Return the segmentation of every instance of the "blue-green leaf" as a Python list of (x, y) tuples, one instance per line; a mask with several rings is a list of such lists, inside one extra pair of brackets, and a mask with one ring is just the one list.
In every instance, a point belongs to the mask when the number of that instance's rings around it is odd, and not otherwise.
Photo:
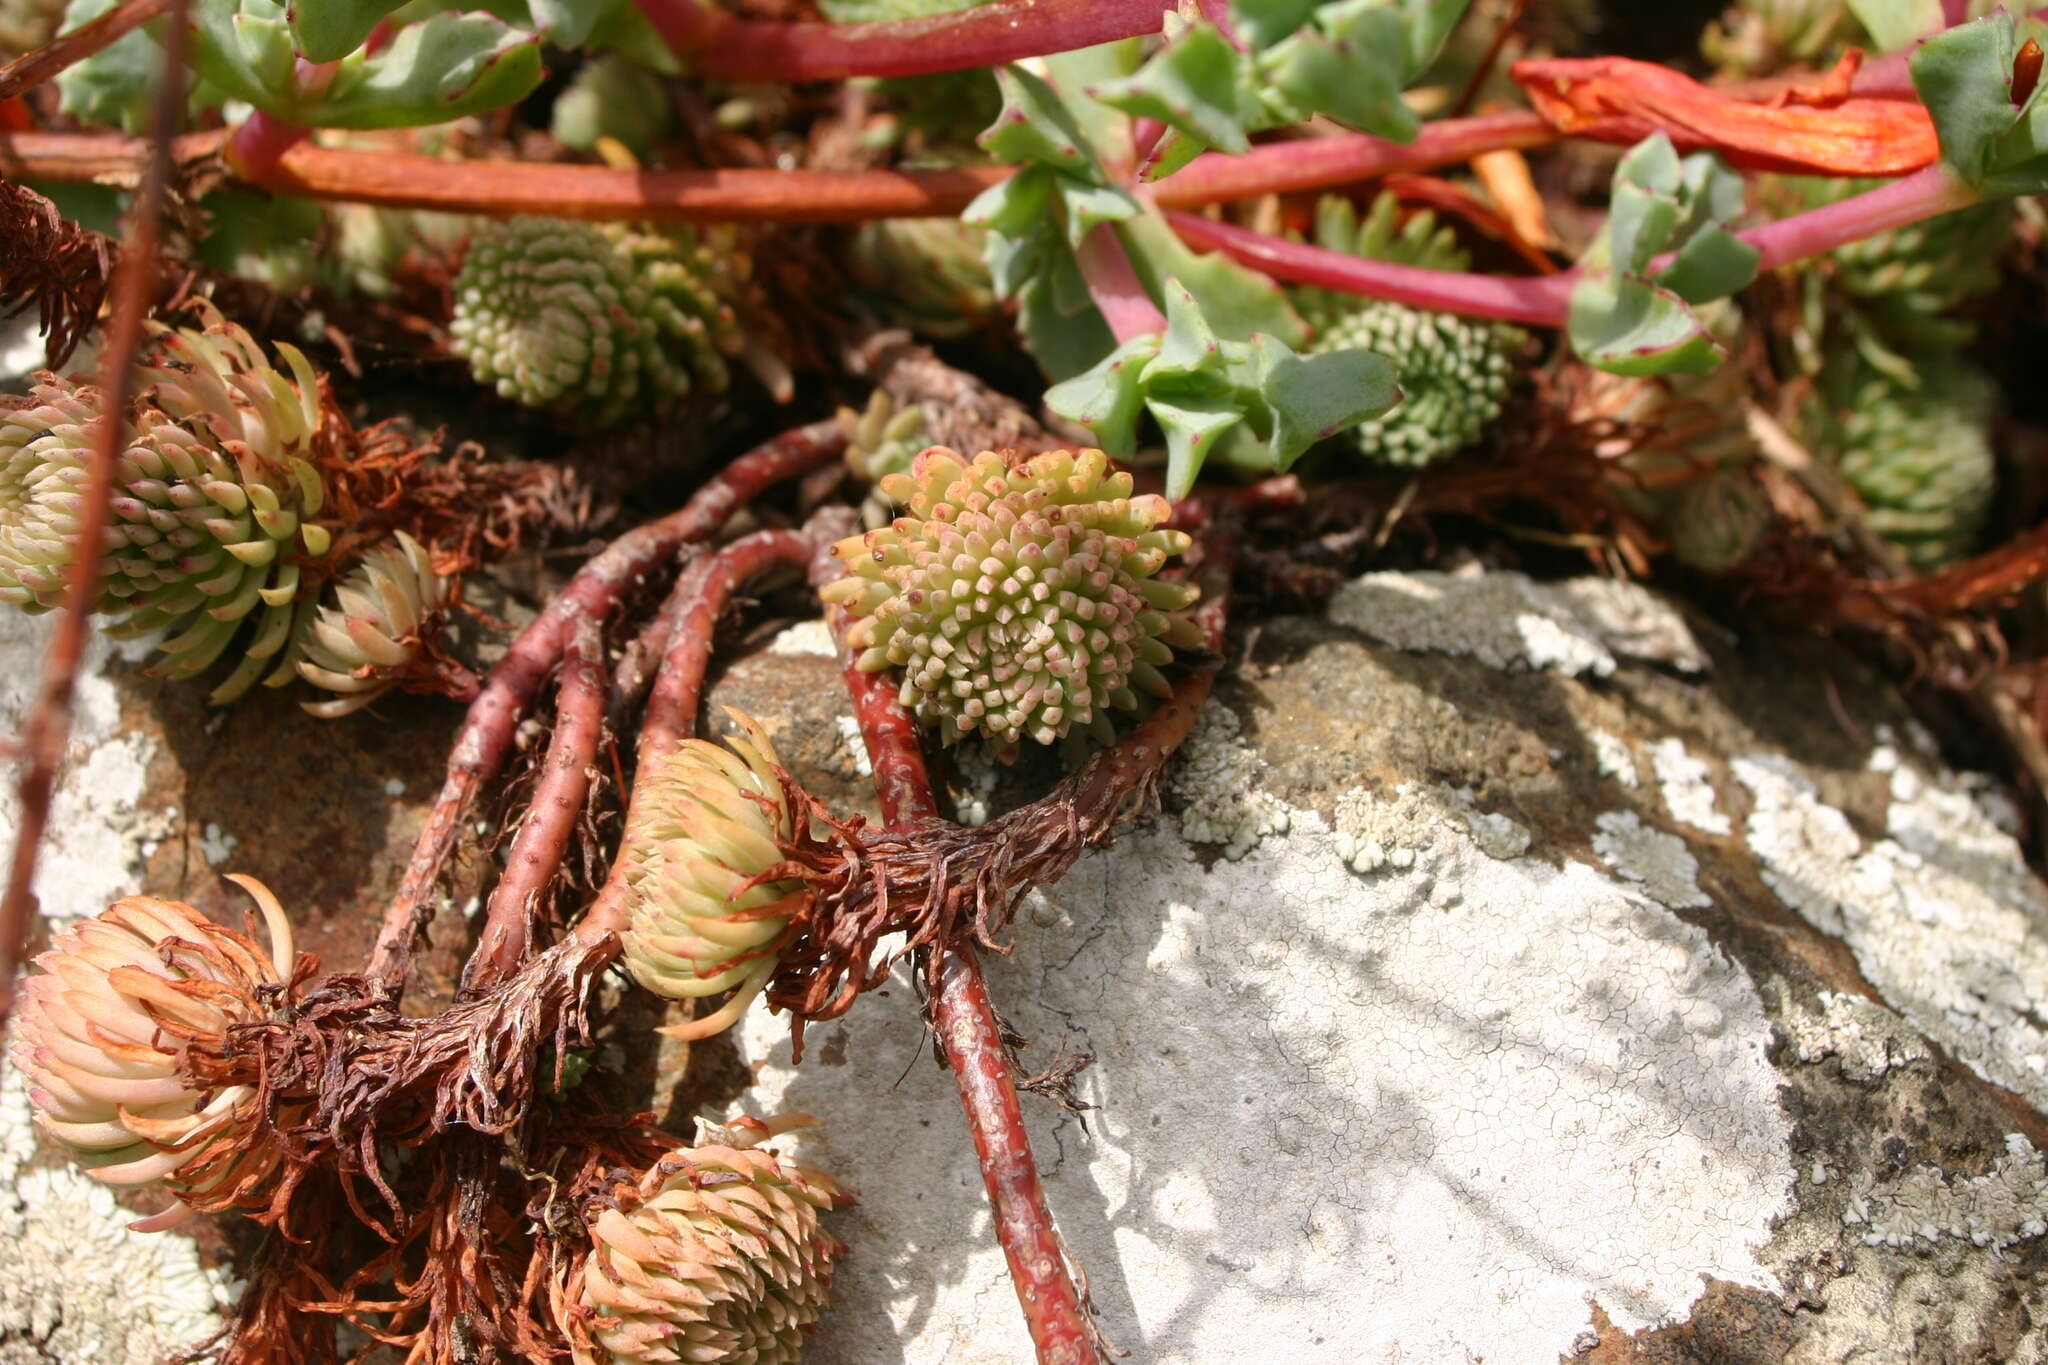
[(995, 73), (1005, 104), (995, 123), (979, 135), (977, 142), (1000, 162), (1035, 162), (1085, 175), (1098, 174), (1094, 150), (1053, 86), (1040, 77), (1015, 65), (998, 68)]
[(1239, 54), (1214, 26), (1206, 22), (1189, 24), (1169, 14), (1166, 44), (1134, 75), (1093, 88), (1091, 96), (1133, 116), (1150, 117), (1203, 142), (1236, 154), (1250, 150), (1245, 123), (1257, 110), (1244, 85), (1244, 65)]
[(1047, 409), (1089, 431), (1101, 449), (1116, 457), (1128, 456), (1135, 447), (1136, 424), (1145, 404), (1141, 382), (1147, 363), (1157, 354), (1158, 337), (1133, 339), (1118, 346), (1090, 370), (1049, 388), (1044, 396)]
[(545, 31), (546, 36), (557, 46), (568, 48), (580, 47), (589, 39), (593, 31), (610, 6), (612, 0), (528, 0), (534, 22)]
[(1760, 256), (1756, 248), (1718, 226), (1711, 225), (1694, 234), (1679, 250), (1671, 263), (1657, 275), (1657, 283), (1689, 303), (1702, 303), (1728, 296), (1748, 286), (1756, 276)]
[(1707, 373), (1716, 367), (1726, 352), (1679, 296), (1637, 278), (1589, 275), (1575, 287), (1571, 296), (1569, 329), (1573, 347), (1586, 363), (1612, 373), (1634, 376), (1668, 373)]
[(1389, 410), (1400, 398), (1395, 365), (1388, 357), (1366, 350), (1342, 350), (1302, 358), (1268, 336), (1254, 341), (1261, 372), (1260, 392), (1272, 415), (1271, 445), (1275, 469), (1285, 471), (1312, 445)]

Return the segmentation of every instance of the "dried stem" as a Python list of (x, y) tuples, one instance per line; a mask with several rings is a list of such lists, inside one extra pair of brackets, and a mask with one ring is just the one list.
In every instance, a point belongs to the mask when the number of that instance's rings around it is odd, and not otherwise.
[[(58, 36), (40, 48), (23, 55), (0, 68), (0, 101), (16, 97), (47, 82), (69, 67), (97, 53), (135, 29), (169, 11), (173, 0), (126, 0), (98, 18)], [(159, 131), (165, 131), (169, 125), (158, 124)], [(181, 61), (183, 40), (179, 39)], [(174, 64), (167, 59), (166, 70)]]
[(555, 880), (589, 799), (603, 733), (609, 678), (604, 663), (602, 634), (596, 621), (579, 612), (569, 623), (554, 729), (543, 768), (524, 821), (509, 850), (506, 867), (492, 895), (477, 946), (464, 973), (464, 993), (479, 994), (503, 979), (525, 958), (531, 946), (535, 921)]
[(928, 74), (998, 65), (1023, 58), (1073, 50), (1159, 31), (1165, 6), (1157, 0), (999, 0), (968, 10), (916, 19), (854, 24), (769, 22), (740, 19), (696, 0), (639, 0), (641, 11), (698, 76), (725, 81), (810, 81)]
[(681, 511), (627, 533), (582, 567), (556, 600), (520, 634), (487, 679), (452, 747), (444, 785), (385, 918), (366, 971), (399, 993), (412, 945), (425, 920), (431, 893), (481, 785), (499, 771), (510, 754), (513, 734), (541, 681), (559, 662), (575, 620), (604, 620), (628, 593), (684, 546), (710, 539), (737, 509), (772, 484), (803, 474), (838, 455), (846, 438), (835, 420), (792, 429), (739, 458), (701, 488)]
[(165, 73), (155, 97), (151, 156), (113, 285), (113, 308), (102, 371), (103, 414), (97, 425), (93, 465), (77, 509), (78, 526), (60, 615), (46, 655), (34, 705), (20, 739), (25, 761), (18, 788), (20, 814), (4, 900), (0, 900), (0, 1026), (9, 1018), (24, 944), (35, 903), (34, 877), (57, 774), (69, 740), (75, 684), (98, 586), (117, 453), (124, 441), (135, 359), (141, 345), (143, 325), (162, 275), (159, 263), (163, 211), (170, 178), (170, 146), (183, 106), (184, 3), (170, 0)]

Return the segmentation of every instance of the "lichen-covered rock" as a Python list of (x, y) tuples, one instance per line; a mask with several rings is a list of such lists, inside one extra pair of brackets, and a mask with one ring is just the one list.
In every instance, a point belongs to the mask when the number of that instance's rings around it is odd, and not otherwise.
[[(757, 1146), (704, 1142), (662, 1158), (590, 1222), (592, 1249), (564, 1286), (561, 1319), (576, 1365), (639, 1365), (643, 1362), (713, 1361), (736, 1365), (792, 1365), (828, 1302), (835, 1258), (845, 1249), (819, 1222), (841, 1196), (829, 1177)], [(765, 1133), (774, 1126), (747, 1121)]]
[(1110, 709), (1136, 709), (1139, 689), (1161, 695), (1169, 689), (1157, 669), (1172, 659), (1171, 645), (1199, 645), (1200, 634), (1184, 614), (1196, 595), (1192, 586), (1155, 577), (1189, 542), (1185, 533), (1161, 528), (1170, 506), (1157, 495), (1133, 496), (1131, 475), (1113, 470), (1102, 451), (1059, 451), (1013, 458), (986, 451), (969, 460), (942, 446), (920, 453), (910, 474), (886, 476), (881, 489), (905, 509), (889, 526), (841, 541), (834, 550), (848, 572), (824, 590), (825, 599), (848, 606), (859, 619), (849, 637), (865, 670), (902, 669), (902, 700), (949, 745), (963, 734), (982, 733), (1010, 745), (1023, 738), (1050, 744), (1077, 726), (1103, 740), (1113, 737)]
[(693, 393), (716, 393), (729, 383), (728, 358), (743, 349), (739, 325), (725, 295), (739, 266), (728, 238), (700, 238), (689, 229), (657, 230), (520, 216), (481, 231), (472, 239), (456, 282), (450, 342), (480, 382), (530, 407), (557, 408), (598, 425), (671, 408)]

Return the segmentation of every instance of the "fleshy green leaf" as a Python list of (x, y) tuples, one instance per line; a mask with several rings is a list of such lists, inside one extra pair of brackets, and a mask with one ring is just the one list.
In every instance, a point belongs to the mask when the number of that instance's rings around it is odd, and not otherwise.
[(2013, 106), (2010, 89), (2020, 41), (2012, 17), (2002, 12), (1939, 33), (1916, 49), (1909, 63), (1914, 83), (1935, 124), (1944, 165), (1962, 181), (1987, 195), (2036, 194), (2048, 189), (2048, 84), (2038, 82), (2023, 106)]
[(1414, 141), (1421, 123), (1400, 97), (1410, 77), (1407, 35), (1400, 15), (1383, 8), (1349, 13), (1327, 28), (1322, 21), (1304, 28), (1265, 55), (1259, 66), (1273, 87), (1301, 114), (1322, 114), (1347, 125), (1401, 143)]
[(1690, 303), (1702, 303), (1728, 296), (1748, 286), (1755, 278), (1760, 257), (1757, 249), (1719, 226), (1709, 226), (1694, 234), (1679, 250), (1671, 263), (1657, 277), (1658, 284)]
[(998, 68), (995, 73), (1005, 104), (995, 123), (979, 135), (977, 141), (992, 157), (1005, 162), (1034, 162), (1083, 174), (1095, 172), (1095, 153), (1053, 86), (1039, 76), (1014, 65)]
[(1254, 341), (1262, 374), (1261, 393), (1272, 414), (1271, 446), (1276, 470), (1285, 471), (1311, 446), (1390, 409), (1400, 398), (1395, 365), (1388, 357), (1365, 350), (1341, 350), (1302, 358), (1268, 336)]
[(1091, 369), (1048, 389), (1044, 396), (1048, 409), (1089, 431), (1101, 449), (1114, 456), (1128, 456), (1135, 447), (1136, 423), (1144, 405), (1141, 381), (1147, 363), (1158, 353), (1158, 338), (1135, 338), (1118, 346)]
[(546, 31), (547, 36), (557, 47), (572, 48), (581, 46), (588, 40), (600, 19), (604, 17), (610, 5), (610, 0), (528, 0), (534, 22)]
[(1053, 171), (1053, 183), (1063, 206), (1069, 244), (1077, 249), (1089, 231), (1099, 223), (1126, 221), (1140, 211), (1136, 199), (1119, 187), (1097, 184), (1076, 176)]
[(1134, 116), (1153, 118), (1194, 138), (1236, 154), (1250, 150), (1245, 121), (1257, 111), (1243, 86), (1243, 65), (1240, 55), (1211, 23), (1189, 24), (1169, 14), (1166, 43), (1135, 75), (1094, 88), (1090, 93), (1100, 101)]
[(1117, 227), (1136, 272), (1155, 299), (1164, 299), (1167, 278), (1179, 279), (1201, 303), (1204, 316), (1220, 338), (1243, 341), (1258, 333), (1271, 334), (1290, 346), (1306, 345), (1309, 329), (1294, 312), (1283, 288), (1269, 278), (1240, 265), (1220, 253), (1199, 254), (1184, 244), (1157, 212), (1148, 208)]
[(1317, 0), (1235, 0), (1231, 7), (1232, 22), (1237, 31), (1250, 45), (1255, 52), (1273, 47), (1306, 24), (1317, 7)]
[(1876, 52), (1892, 51), (1941, 26), (1944, 21), (1940, 0), (1848, 0), (1848, 9), (1870, 34)]
[(435, 124), (501, 107), (523, 97), (539, 83), (541, 72), (537, 39), (486, 13), (439, 13), (401, 27), (392, 43), (373, 56), (357, 51), (342, 59), (325, 86), (302, 87), (295, 76), (294, 41), (282, 7), (273, 0), (196, 0), (192, 7), (194, 68), (225, 92), (283, 120), (304, 126), (365, 129)]
[(1589, 275), (1575, 287), (1571, 296), (1569, 329), (1574, 349), (1587, 364), (1612, 373), (1635, 376), (1669, 373), (1707, 373), (1716, 367), (1725, 352), (1683, 300), (1675, 294), (1636, 278)]
[(1053, 185), (1053, 173), (1049, 168), (1033, 165), (984, 191), (973, 200), (962, 214), (963, 222), (1000, 234), (1021, 235), (1043, 220)]
[(339, 61), (361, 46), (379, 21), (402, 4), (405, 0), (291, 0), (287, 10), (289, 25), (298, 51), (311, 62)]
[(1168, 444), (1166, 496), (1176, 499), (1186, 497), (1209, 453), (1219, 445), (1218, 437), (1245, 420), (1243, 397), (1225, 392), (1199, 393), (1180, 393), (1170, 390), (1148, 395), (1147, 408), (1159, 423)]

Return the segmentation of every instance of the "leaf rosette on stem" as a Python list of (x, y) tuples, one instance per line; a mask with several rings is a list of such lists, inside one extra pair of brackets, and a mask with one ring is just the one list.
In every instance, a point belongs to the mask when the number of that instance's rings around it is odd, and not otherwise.
[(902, 669), (901, 700), (948, 743), (977, 732), (1010, 746), (1025, 738), (1049, 744), (1079, 727), (1104, 744), (1114, 739), (1110, 710), (1136, 710), (1140, 691), (1163, 696), (1169, 689), (1158, 669), (1172, 660), (1172, 646), (1199, 647), (1202, 639), (1185, 614), (1197, 595), (1191, 585), (1155, 577), (1171, 557), (1189, 546), (1187, 534), (1164, 528), (1171, 506), (1157, 495), (1133, 496), (1133, 481), (1099, 450), (1055, 451), (1014, 459), (986, 451), (969, 460), (943, 446), (919, 454), (910, 474), (885, 477), (882, 490), (906, 509), (889, 526), (841, 541), (834, 550), (849, 571), (821, 594), (860, 617), (849, 636), (864, 670)]
[[(276, 991), (293, 972), (291, 928), (273, 895), (253, 878), (230, 876), (257, 901), (272, 940), (267, 956), (248, 937), (210, 921), (185, 903), (140, 896), (124, 898), (99, 915), (61, 931), (24, 986), (11, 1059), (27, 1079), (35, 1121), (96, 1179), (114, 1186), (167, 1185), (182, 1200), (207, 1210), (260, 1202), (281, 1158), (268, 1138), (255, 1089), (240, 1084), (207, 1091), (180, 1070), (184, 1052), (195, 1045), (219, 1048), (237, 1026), (268, 1018)], [(137, 1224), (150, 1229), (171, 1225), (182, 1208)]]

